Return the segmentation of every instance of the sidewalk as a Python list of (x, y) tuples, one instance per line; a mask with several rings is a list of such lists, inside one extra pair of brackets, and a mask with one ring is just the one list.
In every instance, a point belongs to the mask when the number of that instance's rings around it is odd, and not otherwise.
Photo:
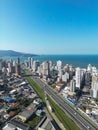
[(48, 101), (49, 100), (46, 100), (46, 104), (49, 111), (51, 115), (61, 130), (66, 130), (66, 129), (56, 116), (55, 113), (50, 110), (50, 106), (51, 107)]

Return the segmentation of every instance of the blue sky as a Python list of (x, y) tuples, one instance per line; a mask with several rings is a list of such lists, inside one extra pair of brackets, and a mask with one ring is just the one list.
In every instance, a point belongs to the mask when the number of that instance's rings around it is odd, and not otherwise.
[(9, 50), (14, 50), (23, 52), (27, 52), (39, 54), (98, 54), (98, 0), (0, 0), (0, 49)]

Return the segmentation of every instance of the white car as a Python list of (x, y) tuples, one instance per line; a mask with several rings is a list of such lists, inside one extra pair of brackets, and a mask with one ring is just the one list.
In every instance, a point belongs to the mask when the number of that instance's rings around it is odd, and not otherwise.
[(91, 129), (89, 128), (91, 127), (87, 126), (88, 129)]

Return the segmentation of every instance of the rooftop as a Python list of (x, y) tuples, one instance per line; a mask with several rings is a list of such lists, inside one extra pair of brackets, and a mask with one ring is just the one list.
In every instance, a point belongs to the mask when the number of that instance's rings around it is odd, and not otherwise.
[(36, 105), (32, 104), (31, 104), (27, 107), (28, 108), (24, 110), (24, 111), (19, 114), (19, 116), (25, 117), (27, 121), (28, 118), (29, 120), (29, 118), (36, 110)]
[(38, 129), (39, 130), (43, 129), (44, 130), (58, 130), (58, 128), (55, 128), (55, 127), (52, 122), (51, 122), (49, 118), (45, 118), (44, 122), (41, 123)]
[(10, 128), (8, 129), (2, 129), (5, 130), (15, 130), (15, 128), (21, 128), (18, 130), (29, 130), (29, 127), (25, 124), (14, 119), (14, 120), (9, 121), (6, 127), (5, 125), (5, 128)]

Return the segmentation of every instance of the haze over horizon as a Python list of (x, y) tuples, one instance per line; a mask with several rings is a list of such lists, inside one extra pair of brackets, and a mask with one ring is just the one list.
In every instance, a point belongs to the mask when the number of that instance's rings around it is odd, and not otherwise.
[(37, 54), (98, 54), (98, 35), (97, 37), (98, 31), (98, 0), (84, 0), (80, 1), (76, 0), (64, 0), (35, 0), (29, 0), (29, 2), (26, 0), (0, 0), (0, 50), (13, 50), (21, 52)]

